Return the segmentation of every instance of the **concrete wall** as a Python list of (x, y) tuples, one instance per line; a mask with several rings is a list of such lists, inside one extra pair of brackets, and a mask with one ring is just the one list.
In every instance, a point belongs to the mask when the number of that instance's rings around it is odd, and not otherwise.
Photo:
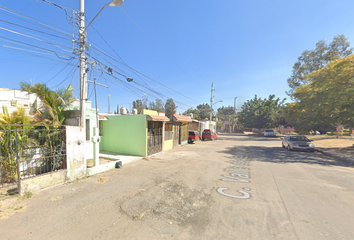
[(27, 114), (32, 115), (34, 114), (36, 106), (38, 108), (42, 106), (42, 102), (41, 101), (37, 96), (36, 94), (28, 94), (28, 92), (19, 90), (4, 88), (0, 88), (0, 111), (2, 114), (2, 106), (6, 106), (8, 110), (8, 111), (10, 115), (13, 111), (17, 110), (17, 105), (25, 108)]
[(67, 169), (41, 175), (37, 177), (21, 180), (21, 193), (31, 191), (35, 191), (52, 186), (72, 181), (82, 177), (86, 176), (86, 164), (84, 160), (84, 148), (82, 138), (83, 140), (83, 131), (78, 127), (70, 126), (66, 126), (66, 142), (67, 164)]
[(204, 122), (200, 122), (200, 133), (201, 135), (204, 129), (209, 129), (214, 131), (215, 133), (216, 131), (216, 122), (212, 121), (202, 121)]
[(191, 121), (189, 124), (189, 130), (198, 131), (199, 133), (199, 122), (198, 121), (194, 121), (194, 119), (192, 123)]
[(125, 155), (131, 155), (140, 156), (144, 157), (147, 156), (147, 120), (146, 115), (108, 115), (105, 117), (109, 120), (103, 122), (103, 136), (101, 136), (100, 149), (102, 151), (108, 151), (117, 153)]
[(173, 148), (173, 139), (169, 140), (164, 141), (164, 146), (163, 150), (165, 151)]

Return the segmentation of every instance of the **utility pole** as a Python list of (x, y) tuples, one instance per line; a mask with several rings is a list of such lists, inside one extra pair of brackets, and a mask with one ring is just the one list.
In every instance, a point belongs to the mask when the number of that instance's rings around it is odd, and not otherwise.
[[(210, 119), (210, 121), (212, 121), (213, 106), (213, 91), (214, 91), (213, 87), (213, 83), (212, 81), (211, 90), (211, 100), (210, 98), (211, 104)], [(211, 124), (211, 122), (209, 123)]]
[(237, 97), (235, 97), (234, 100), (234, 113), (235, 111), (234, 116), (234, 121), (233, 128), (233, 132), (235, 132), (236, 118), (235, 118), (237, 110), (236, 105), (236, 101)]
[(86, 111), (85, 104), (87, 96), (86, 89), (87, 89), (86, 76), (86, 67), (85, 46), (85, 19), (84, 0), (80, 0), (79, 22), (79, 46), (80, 58), (79, 56), (80, 62), (80, 115), (80, 126), (83, 130), (84, 134), (84, 138), (83, 142), (87, 141), (86, 140), (86, 129), (85, 131), (86, 123), (85, 119), (86, 115)]
[(107, 96), (108, 100), (108, 114), (112, 113), (110, 111), (110, 96), (112, 95), (108, 94)]

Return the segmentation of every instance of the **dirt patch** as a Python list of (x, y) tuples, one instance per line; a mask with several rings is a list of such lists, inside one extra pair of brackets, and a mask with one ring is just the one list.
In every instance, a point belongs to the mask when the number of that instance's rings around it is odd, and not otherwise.
[(329, 138), (313, 137), (309, 137), (310, 140), (312, 140), (316, 147), (327, 148), (343, 148), (352, 147), (354, 143), (354, 139), (346, 138), (337, 138), (339, 139), (333, 138)]
[[(99, 165), (102, 165), (113, 161), (117, 161), (117, 159), (100, 158), (99, 158)], [(87, 168), (91, 168), (94, 167), (94, 163), (93, 159), (87, 159)]]
[(52, 196), (51, 201), (59, 201), (63, 199), (63, 197), (62, 196), (56, 196), (58, 197), (53, 197)]
[(96, 183), (101, 184), (106, 183), (109, 179), (105, 176), (99, 176), (97, 180), (96, 179)]
[(141, 191), (133, 197), (123, 202), (121, 208), (126, 214), (134, 220), (143, 221), (152, 228), (165, 234), (172, 234), (181, 229), (192, 228), (194, 232), (203, 232), (209, 220), (209, 204), (211, 200), (209, 191), (201, 189), (191, 189), (185, 186), (177, 184), (177, 183), (165, 182), (144, 191)]
[(27, 205), (25, 201), (26, 200), (21, 199), (21, 197), (11, 197), (9, 198), (8, 198), (0, 200), (0, 219), (4, 219), (9, 217), (15, 214), (16, 213), (24, 211), (26, 209)]

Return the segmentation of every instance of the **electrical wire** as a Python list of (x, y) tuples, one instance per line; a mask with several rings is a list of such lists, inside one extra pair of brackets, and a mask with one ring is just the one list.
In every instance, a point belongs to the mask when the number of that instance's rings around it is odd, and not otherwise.
[(45, 48), (44, 48), (37, 46), (27, 43), (13, 39), (0, 35), (0, 38), (6, 39), (11, 41), (23, 44), (29, 46), (40, 49), (50, 52), (54, 53), (58, 58), (65, 60), (70, 60), (74, 58), (75, 57), (71, 57), (67, 59), (62, 57), (60, 57), (58, 53), (52, 50)]
[(63, 50), (63, 51), (70, 52), (72, 52), (64, 49), (62, 48), (65, 47), (71, 49), (71, 47), (64, 46), (60, 46), (56, 44), (42, 40), (38, 38), (27, 35), (22, 33), (16, 32), (16, 31), (1, 27), (0, 28), (0, 29), (10, 32), (14, 34), (15, 34), (25, 37), (33, 39), (39, 41), (55, 46)]
[(64, 37), (57, 35), (49, 33), (35, 29), (28, 27), (17, 24), (10, 22), (0, 19), (0, 21), (5, 23), (9, 24), (22, 28), (29, 30), (38, 32), (44, 34), (58, 38), (60, 38), (66, 40), (71, 40), (71, 38)]
[[(165, 85), (150, 77), (138, 71), (127, 65), (126, 66), (126, 67), (135, 72), (146, 78), (151, 80), (156, 83), (164, 87), (169, 90), (178, 94), (188, 99), (193, 101), (194, 102), (198, 102), (183, 94), (178, 92), (171, 88)], [(94, 47), (91, 47), (91, 50), (97, 54), (93, 49), (100, 52), (104, 55), (112, 59), (113, 60), (117, 61), (117, 62), (122, 64), (121, 62), (108, 54), (105, 53), (101, 51)], [(101, 55), (100, 56), (103, 58)], [(104, 59), (107, 61), (105, 58)]]
[(120, 8), (133, 23), (140, 29), (143, 33), (158, 49), (173, 63), (179, 68), (188, 76), (192, 79), (194, 78), (192, 77), (176, 62), (155, 42), (134, 20), (121, 6)]
[(50, 79), (44, 83), (46, 84), (51, 81), (56, 77), (63, 71), (71, 64), (72, 60), (71, 60), (64, 66), (65, 67), (61, 69), (63, 70), (61, 70), (55, 75)]
[(55, 29), (55, 28), (48, 25), (40, 22), (31, 18), (26, 16), (26, 15), (19, 13), (9, 8), (2, 5), (0, 5), (0, 10), (2, 10), (4, 11), (20, 17), (32, 22), (39, 25), (47, 28), (51, 30), (61, 34), (70, 38), (71, 38), (71, 35), (61, 30)]
[[(98, 31), (99, 30), (96, 30), (92, 24), (91, 26), (96, 32), (100, 37), (113, 52), (121, 59), (122, 63), (126, 66), (128, 66), (128, 65), (123, 59), (111, 46), (105, 39)], [(145, 81), (136, 73), (137, 72), (133, 70), (134, 74), (145, 84), (147, 85)]]

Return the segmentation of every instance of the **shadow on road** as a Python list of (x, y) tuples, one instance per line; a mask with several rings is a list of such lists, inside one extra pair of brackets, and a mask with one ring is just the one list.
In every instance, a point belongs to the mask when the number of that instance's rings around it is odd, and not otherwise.
[(343, 162), (339, 162), (329, 157), (323, 155), (319, 153), (300, 152), (296, 151), (289, 151), (286, 149), (279, 147), (273, 147), (251, 146), (252, 147), (244, 146), (234, 147), (228, 148), (223, 151), (218, 151), (218, 152), (230, 155), (230, 158), (237, 158), (237, 156), (247, 156), (248, 160), (250, 161), (267, 162), (283, 164), (299, 163), (312, 164), (331, 166), (354, 167), (351, 164)]
[(243, 135), (241, 135), (224, 134), (219, 136), (218, 140), (223, 141), (235, 141), (235, 136), (237, 136), (237, 140), (240, 141), (280, 141), (280, 136), (272, 137), (265, 137), (261, 136), (259, 137), (255, 136), (251, 136), (242, 134)]

